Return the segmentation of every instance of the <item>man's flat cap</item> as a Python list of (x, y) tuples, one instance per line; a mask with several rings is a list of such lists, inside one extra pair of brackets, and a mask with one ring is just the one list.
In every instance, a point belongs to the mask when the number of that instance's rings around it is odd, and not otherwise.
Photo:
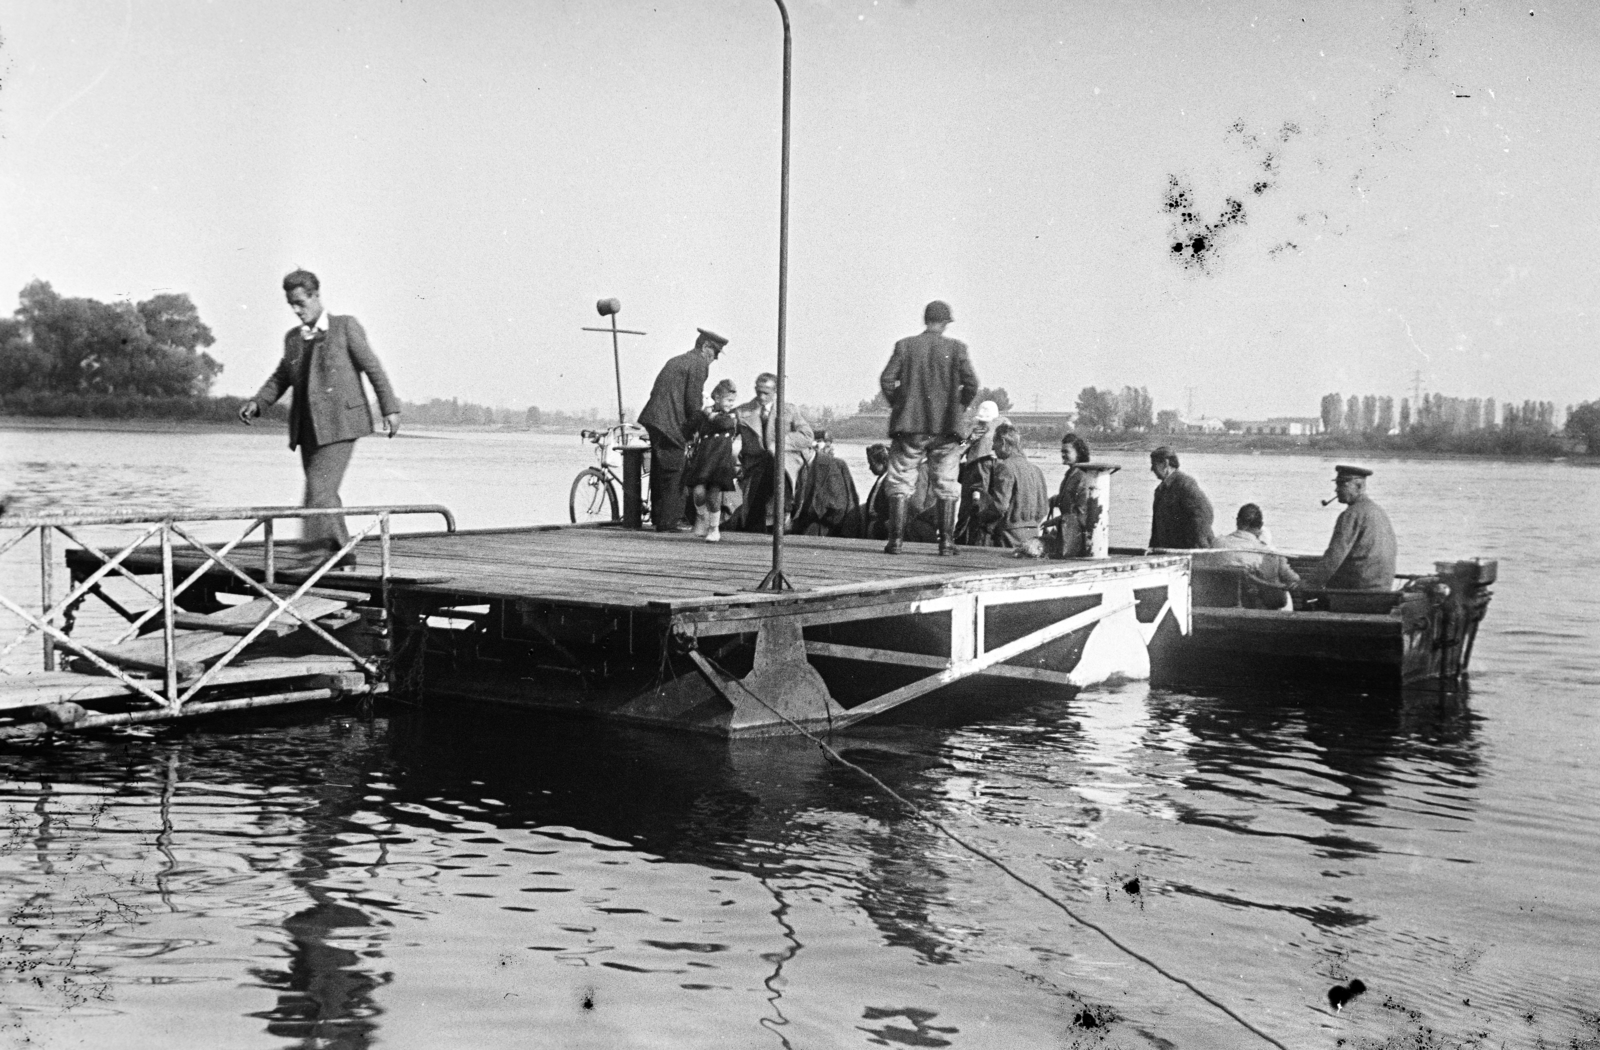
[(950, 323), (954, 318), (950, 307), (946, 302), (939, 300), (933, 300), (926, 305), (924, 313), (924, 324), (941, 323)]
[(1347, 465), (1336, 465), (1336, 477), (1356, 477), (1363, 478), (1370, 477), (1374, 472), (1370, 469), (1359, 466)]
[(713, 345), (720, 350), (728, 344), (728, 339), (723, 336), (709, 330), (702, 328), (698, 328), (699, 338), (698, 343), (708, 343)]

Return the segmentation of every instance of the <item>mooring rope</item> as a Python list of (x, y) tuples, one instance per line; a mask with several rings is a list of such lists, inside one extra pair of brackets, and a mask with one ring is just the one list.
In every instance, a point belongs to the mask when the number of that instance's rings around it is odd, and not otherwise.
[(818, 746), (830, 760), (854, 771), (962, 848), (992, 865), (1066, 914), (1071, 920), (1096, 933), (1118, 950), (1195, 995), (1259, 1038), (1281, 1050), (1289, 1050), (1285, 1045), (1253, 1024), (1207, 992), (1126, 944), (1100, 925), (1076, 912), (1066, 902), (1016, 871), (1003, 861), (982, 848), (967, 841), (929, 813), (891, 788), (872, 773), (845, 758), (826, 742), (767, 702), (711, 658), (706, 657), (725, 677), (758, 703)]

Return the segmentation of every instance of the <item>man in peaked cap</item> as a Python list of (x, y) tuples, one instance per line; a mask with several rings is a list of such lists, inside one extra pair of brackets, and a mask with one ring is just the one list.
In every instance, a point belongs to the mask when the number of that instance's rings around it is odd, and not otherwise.
[(961, 492), (958, 471), (963, 445), (963, 416), (979, 390), (979, 382), (962, 342), (943, 336), (944, 328), (954, 319), (947, 303), (936, 300), (927, 304), (924, 313), (925, 332), (897, 341), (890, 360), (880, 377), (880, 388), (891, 407), (889, 429), (892, 445), (885, 487), (890, 497), (889, 538), (885, 553), (901, 554), (906, 524), (906, 506), (915, 488), (919, 467), (927, 459), (939, 502), (939, 555), (956, 555), (955, 534)]
[(704, 388), (711, 362), (719, 356), (729, 340), (701, 327), (693, 349), (670, 359), (655, 379), (651, 393), (637, 420), (650, 435), (652, 447), (650, 486), (652, 523), (657, 531), (672, 531), (685, 526), (685, 494), (682, 480), (687, 444), (703, 414)]
[(1334, 481), (1337, 501), (1346, 507), (1337, 520), (1327, 549), (1320, 562), (1305, 575), (1305, 587), (1312, 589), (1339, 589), (1369, 591), (1388, 591), (1393, 589), (1397, 554), (1396, 538), (1388, 516), (1379, 505), (1366, 495), (1366, 482), (1373, 472), (1365, 467), (1338, 464)]

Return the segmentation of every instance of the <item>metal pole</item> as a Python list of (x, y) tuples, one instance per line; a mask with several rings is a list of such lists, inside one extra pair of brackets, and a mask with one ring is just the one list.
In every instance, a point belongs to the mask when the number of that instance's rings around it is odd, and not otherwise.
[(274, 536), (274, 521), (271, 517), (264, 519), (264, 581), (270, 585), (276, 583), (276, 570)]
[(615, 312), (610, 317), (614, 357), (614, 367), (616, 379), (616, 388), (619, 425), (625, 425), (625, 418), (620, 373), (620, 356), (618, 340), (618, 332)]
[(170, 523), (163, 523), (160, 535), (162, 570), (163, 639), (166, 696), (169, 707), (176, 711), (179, 705), (175, 627), (174, 591), (174, 579), (172, 549), (172, 537)]
[(390, 578), (392, 566), (390, 515), (386, 511), (380, 515), (380, 568), (381, 604), (386, 617), (390, 606)]
[(776, 425), (777, 437), (774, 443), (774, 516), (772, 568), (757, 589), (769, 591), (785, 591), (794, 589), (783, 573), (783, 553), (786, 519), (786, 458), (787, 430), (784, 417), (786, 402), (786, 336), (790, 131), (791, 59), (792, 44), (789, 17), (783, 0), (775, 0), (782, 20), (783, 36), (782, 124), (778, 312), (777, 342)]
[[(41, 525), (39, 529), (40, 537), (41, 571), (41, 614), (47, 614), (54, 604), (54, 562), (52, 536), (54, 529), (48, 525)], [(43, 668), (46, 672), (57, 670), (55, 646), (54, 639), (46, 632), (43, 636)], [(47, 619), (45, 624), (53, 626), (53, 622)]]

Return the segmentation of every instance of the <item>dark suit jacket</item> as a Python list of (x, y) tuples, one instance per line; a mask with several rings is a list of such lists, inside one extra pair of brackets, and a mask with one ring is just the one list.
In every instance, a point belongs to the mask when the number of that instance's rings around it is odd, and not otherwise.
[(654, 382), (650, 396), (638, 417), (639, 424), (655, 431), (677, 447), (684, 447), (703, 416), (704, 387), (709, 371), (709, 360), (696, 349), (670, 359), (662, 368)]
[(897, 341), (890, 360), (880, 377), (880, 387), (891, 408), (889, 434), (926, 434), (959, 440), (964, 433), (963, 419), (965, 410), (978, 393), (979, 383), (963, 342), (926, 332)]
[(359, 376), (364, 373), (377, 396), (383, 416), (400, 413), (400, 404), (359, 322), (354, 317), (330, 314), (327, 334), (315, 347), (307, 376), (307, 389), (300, 389), (301, 355), (307, 346), (297, 325), (285, 334), (283, 358), (253, 398), (263, 408), (274, 404), (286, 391), (294, 390), (290, 413), (289, 442), (291, 449), (298, 447), (303, 425), (307, 421), (316, 446), (351, 440), (373, 433), (374, 419)]

